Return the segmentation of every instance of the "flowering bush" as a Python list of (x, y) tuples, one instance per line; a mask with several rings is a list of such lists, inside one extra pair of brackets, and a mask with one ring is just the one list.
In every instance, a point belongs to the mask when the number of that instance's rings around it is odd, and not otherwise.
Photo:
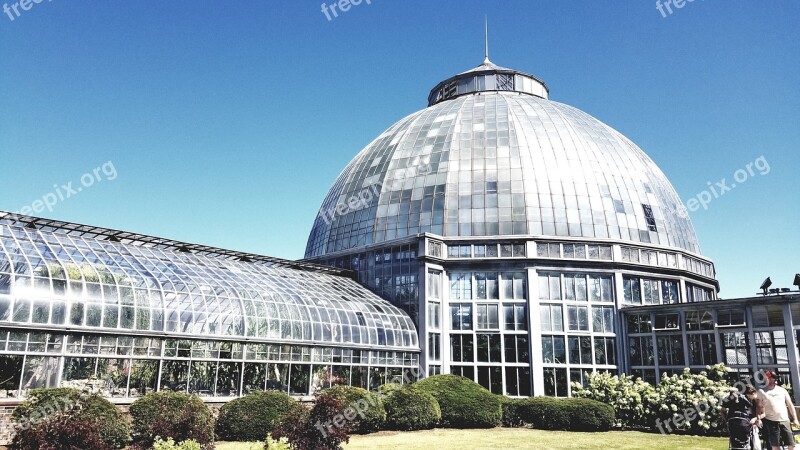
[(617, 426), (630, 429), (647, 428), (652, 413), (648, 399), (654, 400), (655, 388), (650, 384), (640, 379), (636, 379), (632, 376), (620, 375), (613, 375), (603, 372), (598, 372), (590, 375), (588, 386), (584, 387), (578, 383), (573, 383), (573, 397), (586, 398), (606, 403), (614, 408)]
[(720, 420), (721, 403), (730, 393), (733, 388), (725, 379), (726, 370), (723, 364), (708, 366), (706, 371), (696, 374), (691, 374), (688, 368), (682, 374), (662, 378), (660, 383), (656, 386), (654, 395), (649, 400), (653, 413), (652, 424), (662, 432), (667, 433), (674, 432), (701, 435), (726, 435), (726, 424)]
[(725, 425), (719, 418), (721, 403), (730, 393), (733, 388), (726, 380), (727, 370), (724, 364), (717, 364), (698, 374), (693, 374), (686, 368), (683, 373), (670, 376), (662, 376), (660, 383), (655, 386), (631, 376), (597, 373), (590, 375), (588, 384), (585, 388), (578, 384), (573, 384), (573, 396), (587, 398), (607, 403), (614, 408), (618, 426), (625, 428), (647, 428), (667, 434), (674, 433), (705, 435), (726, 435)]

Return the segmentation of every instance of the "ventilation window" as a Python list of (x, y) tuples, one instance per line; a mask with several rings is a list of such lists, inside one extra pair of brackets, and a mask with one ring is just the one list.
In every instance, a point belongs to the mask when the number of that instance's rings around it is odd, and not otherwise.
[(497, 74), (497, 90), (504, 91), (514, 91), (514, 76), (510, 74)]
[(366, 326), (366, 323), (364, 315), (362, 312), (356, 312), (356, 315), (360, 326)]
[(647, 225), (649, 231), (654, 232), (658, 232), (656, 225), (655, 219), (652, 210), (651, 206), (646, 204), (642, 204), (642, 206), (644, 213)]

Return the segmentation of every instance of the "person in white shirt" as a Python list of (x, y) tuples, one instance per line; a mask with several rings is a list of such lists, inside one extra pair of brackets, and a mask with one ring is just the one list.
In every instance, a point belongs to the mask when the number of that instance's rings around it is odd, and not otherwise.
[(777, 374), (770, 370), (763, 372), (768, 384), (757, 393), (760, 402), (758, 414), (763, 416), (764, 429), (772, 449), (779, 450), (781, 445), (787, 446), (788, 450), (793, 450), (795, 446), (794, 438), (791, 426), (800, 427), (794, 406), (788, 392), (782, 387), (777, 385)]

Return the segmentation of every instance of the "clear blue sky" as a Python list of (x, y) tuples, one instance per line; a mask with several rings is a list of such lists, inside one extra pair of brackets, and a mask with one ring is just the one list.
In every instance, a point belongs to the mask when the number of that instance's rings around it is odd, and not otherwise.
[(302, 258), (310, 225), (328, 188), (345, 164), (362, 148), (396, 120), (424, 107), (428, 90), (444, 78), (480, 64), (483, 57), (483, 16), (489, 14), (493, 62), (536, 74), (549, 83), (552, 99), (581, 108), (630, 137), (660, 165), (685, 201), (725, 177), (729, 185), (736, 171), (763, 155), (771, 166), (770, 174), (754, 176), (692, 215), (704, 254), (715, 260), (724, 297), (751, 295), (768, 274), (779, 286), (788, 286), (800, 268), (800, 173), (800, 3), (794, 0), (746, 1), (695, 1), (663, 18), (652, 1), (472, 1), (372, 0), (328, 21), (317, 0), (212, 2), (202, 1), (116, 1), (46, 0), (17, 15), (0, 14), (0, 209), (14, 211), (72, 181), (75, 188), (83, 174), (111, 160), (118, 178), (100, 182), (59, 203), (41, 216), (121, 229), (288, 258)]

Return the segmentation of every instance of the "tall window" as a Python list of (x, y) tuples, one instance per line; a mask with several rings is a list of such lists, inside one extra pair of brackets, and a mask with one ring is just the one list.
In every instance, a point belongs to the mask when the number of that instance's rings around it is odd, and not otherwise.
[(472, 299), (471, 273), (450, 273), (450, 299), (467, 300)]
[(441, 299), (441, 272), (435, 271), (428, 271), (427, 280), (427, 287), (428, 297), (431, 299)]
[(472, 306), (468, 304), (455, 304), (450, 306), (451, 318), (451, 330), (472, 330)]
[(494, 304), (490, 305), (483, 304), (476, 306), (477, 314), (477, 329), (482, 330), (492, 330), (499, 329), (499, 322), (498, 309), (499, 305)]
[(571, 331), (589, 331), (588, 306), (568, 306), (568, 329)]
[(526, 311), (527, 309), (525, 304), (503, 304), (505, 324), (505, 330), (512, 331), (524, 331), (528, 329), (527, 324), (527, 315)]
[(540, 311), (541, 331), (563, 331), (564, 327), (562, 311), (562, 306), (559, 304), (542, 304), (540, 307)]

